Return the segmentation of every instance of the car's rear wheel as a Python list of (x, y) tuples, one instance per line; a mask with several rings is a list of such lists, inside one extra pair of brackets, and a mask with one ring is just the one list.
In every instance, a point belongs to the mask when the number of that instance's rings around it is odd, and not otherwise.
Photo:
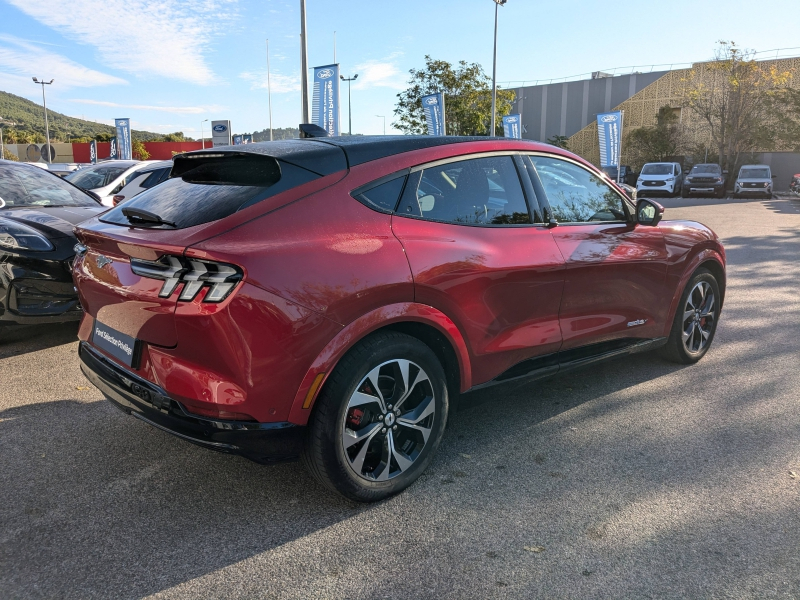
[(719, 285), (712, 273), (704, 269), (699, 269), (691, 278), (684, 291), (677, 309), (668, 341), (662, 350), (663, 356), (669, 360), (683, 364), (690, 364), (699, 361), (709, 349), (714, 337), (719, 317), (720, 303)]
[(352, 500), (363, 502), (378, 501), (401, 491), (414, 482), (429, 464), (441, 440), (447, 419), (449, 402), (444, 371), (434, 352), (418, 339), (396, 332), (383, 332), (368, 337), (352, 349), (338, 364), (325, 385), (315, 405), (306, 435), (303, 453), (303, 461), (315, 478), (328, 488)]

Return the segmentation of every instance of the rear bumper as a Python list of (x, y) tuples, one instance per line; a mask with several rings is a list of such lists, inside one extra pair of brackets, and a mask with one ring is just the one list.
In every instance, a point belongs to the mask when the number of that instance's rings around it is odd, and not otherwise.
[(82, 371), (91, 382), (102, 391), (106, 398), (123, 411), (151, 425), (185, 440), (212, 450), (238, 455), (263, 464), (296, 459), (300, 455), (304, 427), (285, 422), (267, 423), (207, 419), (188, 413), (181, 403), (169, 397), (163, 389), (123, 369), (101, 355), (85, 342), (79, 344), (79, 354)]

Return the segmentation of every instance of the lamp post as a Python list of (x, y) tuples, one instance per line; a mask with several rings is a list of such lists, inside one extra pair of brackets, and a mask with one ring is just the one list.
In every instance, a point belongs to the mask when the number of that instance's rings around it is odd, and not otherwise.
[(47, 155), (46, 162), (49, 163), (51, 162), (50, 150), (51, 148), (50, 143), (49, 130), (49, 126), (47, 114), (45, 92), (45, 85), (50, 85), (55, 81), (52, 79), (48, 82), (38, 80), (36, 77), (32, 77), (33, 82), (42, 86), (43, 100), (43, 104), (45, 120), (46, 130), (46, 137)]
[(376, 117), (384, 119), (383, 120), (383, 135), (386, 135), (385, 118), (387, 117), (380, 115), (376, 115)]
[(496, 93), (497, 89), (496, 84), (496, 68), (497, 46), (498, 14), (499, 7), (506, 4), (507, 0), (492, 0), (496, 3), (495, 10), (494, 41), (493, 60), (493, 73), (492, 96), (491, 119), (491, 125), (490, 136), (495, 136), (496, 120)]
[(306, 4), (305, 0), (300, 0), (301, 28), (301, 83), (302, 105), (302, 123), (309, 123), (310, 119), (308, 97), (308, 72), (307, 49), (306, 16)]
[(201, 133), (202, 149), (205, 149), (204, 128), (202, 125), (210, 119), (206, 119), (201, 121)]
[(349, 125), (349, 135), (352, 136), (352, 122), (351, 99), (351, 95), (350, 90), (351, 82), (357, 79), (358, 75), (359, 74), (355, 74), (352, 78), (347, 78), (340, 74), (340, 79), (344, 81), (348, 82), (348, 103)]
[(4, 155), (5, 153), (4, 149), (3, 132), (3, 126), (15, 126), (16, 123), (4, 120), (0, 117), (0, 159), (4, 159)]

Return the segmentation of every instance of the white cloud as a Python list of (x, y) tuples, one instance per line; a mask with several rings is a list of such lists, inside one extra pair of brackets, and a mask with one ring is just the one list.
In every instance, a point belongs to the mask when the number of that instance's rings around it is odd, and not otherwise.
[(127, 84), (123, 79), (88, 68), (58, 54), (53, 53), (27, 41), (13, 36), (0, 34), (0, 70), (19, 76), (28, 77), (36, 76), (46, 80), (55, 79), (58, 87), (88, 87)]
[(400, 71), (393, 59), (399, 55), (395, 54), (381, 60), (370, 60), (355, 66), (355, 72), (359, 74), (357, 81), (353, 83), (353, 88), (361, 90), (370, 88), (383, 87), (398, 90), (404, 90), (407, 86), (406, 80), (408, 76)]
[[(283, 75), (279, 73), (270, 72), (270, 84), (272, 93), (279, 94), (281, 93), (300, 92), (300, 79), (299, 75)], [(262, 89), (268, 89), (266, 69), (260, 71), (240, 73), (239, 77), (251, 83), (251, 90)]]
[(225, 108), (217, 105), (201, 106), (194, 106), (174, 107), (154, 105), (122, 104), (112, 102), (87, 99), (71, 99), (70, 102), (101, 106), (132, 109), (135, 110), (156, 111), (177, 114), (182, 114), (186, 115), (195, 114), (203, 114), (211, 112), (219, 112), (225, 110)]
[(212, 38), (229, 24), (231, 17), (231, 6), (235, 0), (7, 0), (25, 13), (77, 42), (96, 47), (102, 61), (112, 67), (142, 76), (155, 75), (200, 84), (211, 84), (214, 77), (203, 56)]

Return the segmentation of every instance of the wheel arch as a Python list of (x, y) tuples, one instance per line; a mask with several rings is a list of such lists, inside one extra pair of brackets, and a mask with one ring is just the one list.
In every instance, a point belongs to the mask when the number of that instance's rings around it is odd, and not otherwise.
[(453, 321), (442, 312), (432, 307), (417, 303), (399, 303), (373, 310), (347, 325), (328, 343), (309, 368), (295, 396), (289, 415), (289, 422), (300, 425), (306, 425), (314, 405), (330, 374), (344, 355), (364, 338), (379, 331), (391, 330), (401, 332), (416, 338), (428, 345), (441, 361), (447, 375), (448, 392), (468, 391), (472, 384), (470, 355), (464, 337)]
[(720, 310), (724, 302), (726, 282), (726, 273), (724, 265), (724, 260), (718, 252), (712, 249), (705, 249), (695, 255), (689, 262), (674, 293), (665, 325), (664, 334), (668, 336), (671, 329), (673, 320), (681, 297), (688, 282), (698, 269), (703, 268), (707, 269), (714, 275), (718, 282), (720, 289)]

